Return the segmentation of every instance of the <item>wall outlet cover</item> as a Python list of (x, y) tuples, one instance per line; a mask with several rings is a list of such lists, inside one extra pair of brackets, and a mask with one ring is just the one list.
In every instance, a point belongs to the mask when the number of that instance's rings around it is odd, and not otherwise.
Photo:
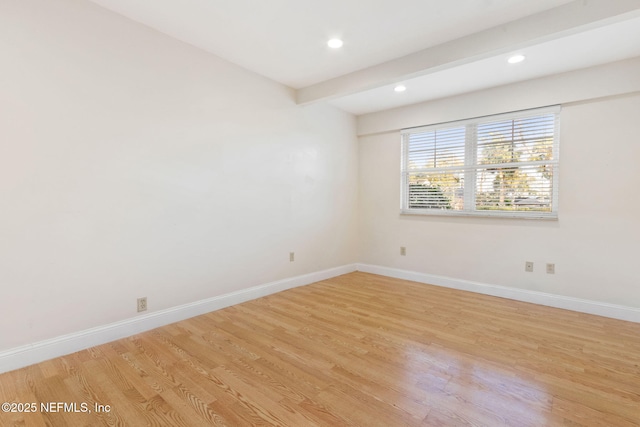
[(137, 311), (139, 312), (146, 311), (147, 309), (147, 297), (137, 298)]

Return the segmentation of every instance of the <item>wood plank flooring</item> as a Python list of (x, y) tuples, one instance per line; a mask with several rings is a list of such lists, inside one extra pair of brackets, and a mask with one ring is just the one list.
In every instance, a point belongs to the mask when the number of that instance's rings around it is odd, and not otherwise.
[[(88, 426), (111, 425), (134, 426), (251, 426), (256, 425), (311, 426), (640, 426), (640, 324), (631, 323), (357, 272), (276, 294), (9, 373), (0, 375), (0, 402), (36, 403), (36, 413), (0, 413), (0, 426)], [(58, 408), (58, 412), (41, 410), (40, 404), (50, 402), (73, 403), (78, 408)], [(96, 404), (105, 406), (96, 412)]]

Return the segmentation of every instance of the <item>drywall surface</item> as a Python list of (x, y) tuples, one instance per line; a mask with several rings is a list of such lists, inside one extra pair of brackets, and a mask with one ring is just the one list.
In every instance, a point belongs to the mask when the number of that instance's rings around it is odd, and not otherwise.
[[(559, 221), (486, 218), (404, 216), (399, 214), (400, 202), (400, 132), (393, 131), (360, 137), (359, 162), (359, 203), (360, 262), (476, 282), (510, 287), (640, 308), (640, 288), (638, 284), (637, 258), (640, 241), (640, 199), (638, 195), (640, 147), (638, 140), (640, 133), (640, 93), (624, 95), (562, 105), (560, 132)], [(477, 109), (485, 109), (494, 101), (490, 90)], [(525, 261), (534, 261), (534, 273), (525, 273)], [(555, 263), (555, 274), (546, 274), (545, 263)], [(406, 247), (406, 256), (400, 256), (400, 246)], [(461, 111), (469, 111), (470, 105), (461, 105)], [(428, 111), (427, 104), (416, 107)]]
[[(146, 295), (150, 312), (356, 261), (357, 153), (355, 118), (329, 106), (296, 107), (292, 90), (190, 46), (177, 41), (86, 1), (20, 0), (0, 4), (0, 255), (1, 298), (0, 351), (136, 316), (136, 298)], [(295, 251), (295, 262), (289, 262), (290, 251)]]
[(405, 128), (422, 126), (426, 123), (440, 123), (459, 120), (460, 117), (470, 118), (551, 105), (566, 104), (636, 92), (640, 91), (640, 57), (538, 78), (426, 102), (358, 116), (358, 135), (362, 136)]

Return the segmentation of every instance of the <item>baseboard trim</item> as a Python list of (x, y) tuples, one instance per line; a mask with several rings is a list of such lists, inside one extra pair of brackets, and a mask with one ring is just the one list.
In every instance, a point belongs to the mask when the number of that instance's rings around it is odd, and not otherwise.
[(356, 271), (356, 264), (351, 264), (267, 283), (242, 290), (142, 315), (117, 322), (69, 334), (0, 352), (0, 373), (6, 372), (103, 344), (162, 326), (275, 293)]
[(558, 295), (469, 281), (465, 280), (376, 265), (362, 264), (357, 264), (355, 268), (359, 271), (428, 284), (510, 299), (564, 309), (622, 320), (640, 323), (640, 309), (637, 308)]

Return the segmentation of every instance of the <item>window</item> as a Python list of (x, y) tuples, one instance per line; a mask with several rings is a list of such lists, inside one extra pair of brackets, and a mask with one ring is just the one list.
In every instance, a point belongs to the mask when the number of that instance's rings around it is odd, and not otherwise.
[(408, 214), (470, 215), (533, 218), (557, 218), (558, 192), (557, 178), (558, 172), (558, 124), (560, 107), (554, 107), (505, 114), (402, 130), (402, 198), (401, 212)]

